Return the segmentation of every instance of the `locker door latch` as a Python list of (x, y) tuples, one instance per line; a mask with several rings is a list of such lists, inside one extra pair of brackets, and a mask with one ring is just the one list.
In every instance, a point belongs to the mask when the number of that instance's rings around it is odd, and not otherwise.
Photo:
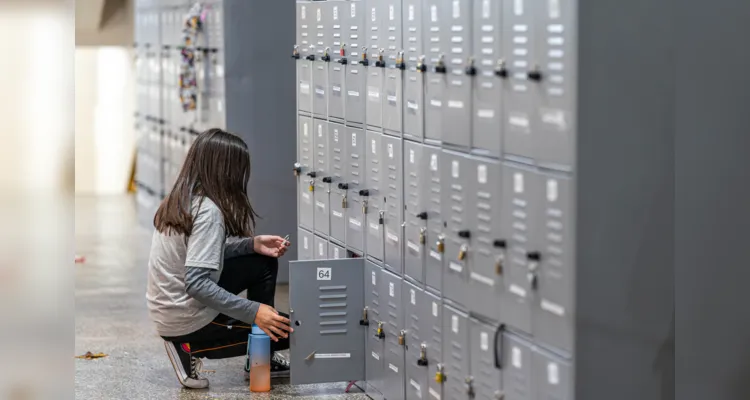
[(495, 261), (495, 269), (496, 275), (502, 275), (504, 271), (505, 253), (506, 245), (506, 241), (498, 239), (493, 242), (493, 247), (501, 249), (501, 253), (497, 257)]
[(293, 52), (291, 57), (294, 59), (298, 59), (300, 58), (299, 47), (298, 45), (294, 45)]
[(375, 66), (378, 67), (383, 68), (385, 67), (384, 54), (384, 49), (382, 48), (380, 48), (378, 52), (377, 60)]
[(422, 220), (427, 220), (428, 218), (427, 212), (424, 212), (424, 211), (417, 214), (416, 217)]
[(444, 373), (444, 368), (442, 363), (438, 364), (437, 365), (437, 370), (434, 378), (435, 382), (440, 384), (444, 383), (446, 379), (446, 375)]
[(306, 60), (310, 61), (314, 61), (315, 59), (315, 54), (314, 56), (315, 50), (315, 49), (314, 45), (310, 45), (309, 48), (310, 54), (307, 55)]
[(399, 333), (398, 340), (398, 344), (402, 346), (406, 345), (405, 344), (405, 340), (406, 332), (405, 330), (401, 330)]
[(527, 265), (529, 271), (527, 275), (530, 287), (535, 291), (538, 287), (538, 276), (537, 272), (541, 258), (540, 252), (533, 251), (528, 253), (527, 254)]
[(467, 65), (465, 70), (465, 74), (468, 76), (475, 76), (477, 72), (475, 65), (475, 61), (473, 57), (469, 57), (467, 61)]
[(497, 61), (497, 65), (495, 69), (495, 75), (503, 79), (508, 78), (509, 74), (506, 64), (505, 60), (501, 59)]
[(425, 62), (426, 57), (423, 55), (422, 54), (419, 58), (418, 62), (416, 67), (417, 71), (424, 73), (427, 70)]
[(368, 307), (364, 307), (363, 312), (362, 318), (359, 323), (362, 326), (369, 326), (368, 313)]
[(294, 176), (298, 178), (301, 172), (301, 164), (299, 163), (295, 163), (293, 167)]
[(425, 227), (421, 227), (420, 230), (419, 242), (422, 246), (423, 245), (426, 243), (426, 229)]
[(474, 398), (475, 396), (475, 392), (473, 386), (473, 377), (470, 376), (465, 379), (466, 391), (467, 394), (469, 398)]
[(417, 361), (417, 365), (420, 366), (425, 367), (428, 365), (428, 361), (426, 356), (427, 346), (424, 342), (420, 346), (420, 356), (418, 360)]
[(326, 47), (323, 55), (321, 58), (322, 61), (326, 62), (330, 62), (330, 47)]
[(380, 210), (379, 213), (379, 217), (378, 222), (380, 225), (384, 225), (384, 218), (385, 212), (384, 210)]
[(323, 177), (322, 180), (322, 182), (327, 183), (329, 183), (329, 185), (332, 181), (332, 177)]
[(379, 321), (377, 326), (376, 335), (377, 338), (382, 339), (386, 336), (385, 335), (383, 327), (383, 322), (381, 321)]
[(406, 69), (405, 68), (404, 56), (404, 52), (402, 49), (398, 54), (396, 61), (396, 68), (402, 70)]
[(342, 43), (340, 47), (340, 51), (339, 52), (341, 57), (338, 62), (343, 65), (345, 65), (349, 62), (348, 61), (346, 57), (346, 53), (345, 48), (346, 44)]
[(446, 59), (445, 58), (444, 54), (440, 54), (439, 58), (435, 67), (435, 72), (443, 74), (447, 72), (447, 70), (444, 59)]

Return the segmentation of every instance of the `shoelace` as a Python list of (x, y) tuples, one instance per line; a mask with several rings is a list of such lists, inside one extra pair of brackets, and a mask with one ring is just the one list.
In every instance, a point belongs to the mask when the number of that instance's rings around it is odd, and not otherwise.
[(274, 353), (273, 357), (272, 358), (272, 362), (274, 362), (284, 367), (289, 367), (290, 365), (289, 361), (284, 358), (277, 353)]
[(212, 374), (216, 372), (215, 370), (203, 370), (203, 363), (202, 359), (198, 358), (191, 358), (191, 363), (192, 371), (194, 375), (194, 379), (199, 379), (205, 374)]

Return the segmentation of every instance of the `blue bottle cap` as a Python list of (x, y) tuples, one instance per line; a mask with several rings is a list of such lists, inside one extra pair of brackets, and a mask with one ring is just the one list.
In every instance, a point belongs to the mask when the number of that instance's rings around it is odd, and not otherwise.
[(252, 334), (255, 335), (266, 335), (266, 333), (260, 328), (257, 325), (253, 324), (252, 327)]

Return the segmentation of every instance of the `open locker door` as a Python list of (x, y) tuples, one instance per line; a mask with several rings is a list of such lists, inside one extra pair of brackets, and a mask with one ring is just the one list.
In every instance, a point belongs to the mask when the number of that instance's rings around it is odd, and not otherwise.
[(291, 384), (304, 384), (355, 381), (365, 381), (365, 336), (367, 327), (360, 324), (364, 307), (363, 281), (364, 277), (364, 258), (354, 259), (322, 260), (310, 261), (290, 261), (290, 318), (294, 332), (290, 337)]

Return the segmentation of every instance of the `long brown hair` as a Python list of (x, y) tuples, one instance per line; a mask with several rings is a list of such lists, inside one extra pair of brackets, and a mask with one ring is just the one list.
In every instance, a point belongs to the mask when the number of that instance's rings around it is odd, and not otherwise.
[(215, 203), (222, 212), (227, 236), (247, 237), (252, 235), (255, 224), (256, 214), (247, 195), (247, 186), (250, 176), (250, 156), (247, 145), (240, 137), (219, 129), (210, 129), (198, 135), (189, 150), (181, 170), (170, 193), (162, 202), (154, 217), (154, 226), (160, 232), (166, 234), (181, 234), (189, 237), (193, 227), (193, 216), (191, 212), (193, 199), (198, 196), (206, 197)]

